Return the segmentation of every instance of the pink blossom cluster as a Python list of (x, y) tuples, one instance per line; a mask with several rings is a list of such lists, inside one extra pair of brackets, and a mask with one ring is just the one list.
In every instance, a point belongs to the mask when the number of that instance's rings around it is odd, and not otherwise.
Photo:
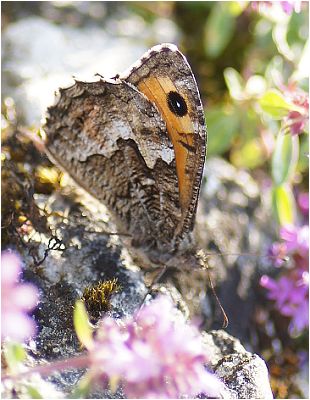
[(292, 135), (298, 135), (304, 132), (305, 128), (308, 123), (309, 117), (309, 94), (300, 89), (296, 87), (296, 83), (291, 83), (288, 87), (284, 87), (283, 90), (285, 96), (287, 100), (293, 104), (298, 107), (298, 111), (296, 110), (289, 111), (289, 112), (286, 118), (286, 124), (290, 131)]
[(8, 250), (1, 253), (1, 336), (3, 340), (7, 338), (18, 341), (23, 341), (33, 336), (36, 331), (36, 326), (34, 320), (27, 314), (34, 309), (38, 301), (38, 291), (34, 285), (27, 283), (20, 283), (19, 279), (22, 269), (21, 258), (15, 253)]
[[(280, 277), (276, 280), (266, 275), (262, 276), (260, 284), (268, 291), (267, 297), (275, 301), (275, 305), (282, 315), (291, 317), (289, 329), (291, 334), (299, 334), (309, 325), (309, 271), (309, 226), (305, 224), (301, 226), (288, 225), (281, 228), (280, 233), (281, 242), (274, 243), (269, 250), (269, 255), (274, 262), (275, 266), (279, 267), (283, 266), (285, 259), (290, 258), (293, 262), (293, 268), (287, 269), (283, 269)], [(302, 214), (308, 213), (308, 208), (306, 204), (309, 199), (308, 194), (304, 193), (298, 197), (301, 207)]]
[(295, 271), (291, 271), (286, 275), (281, 276), (278, 280), (275, 280), (266, 275), (262, 276), (261, 281), (261, 285), (268, 290), (267, 296), (270, 300), (274, 300), (276, 307), (282, 314), (291, 318), (289, 330), (292, 335), (298, 335), (309, 326), (309, 301), (308, 297), (309, 287), (309, 275), (308, 271), (303, 271), (300, 269)]
[(298, 192), (297, 200), (299, 208), (302, 214), (305, 221), (308, 221), (309, 215), (309, 193), (305, 192), (300, 192), (299, 194)]
[(299, 268), (308, 269), (309, 259), (308, 261), (309, 251), (309, 225), (304, 225), (300, 227), (291, 225), (286, 225), (280, 229), (280, 238), (285, 242), (288, 254), (292, 255), (297, 262)]
[(269, 256), (274, 262), (277, 267), (281, 266), (287, 260), (289, 256), (293, 258), (298, 265), (299, 268), (308, 269), (309, 241), (309, 225), (304, 225), (300, 227), (292, 225), (286, 225), (280, 229), (280, 238), (284, 241), (273, 243), (268, 252)]
[(183, 322), (176, 322), (174, 315), (175, 311), (170, 301), (163, 296), (141, 310), (134, 319), (123, 320), (121, 324), (110, 318), (103, 319), (92, 343), (88, 345), (90, 363), (91, 367), (90, 372), (96, 380), (105, 385), (109, 382), (113, 384), (121, 382), (125, 392), (129, 398), (179, 398), (182, 394), (191, 397), (203, 393), (213, 397), (219, 394), (220, 383), (213, 375), (205, 369), (204, 364), (208, 361), (206, 352), (197, 329), (193, 326), (187, 325)]

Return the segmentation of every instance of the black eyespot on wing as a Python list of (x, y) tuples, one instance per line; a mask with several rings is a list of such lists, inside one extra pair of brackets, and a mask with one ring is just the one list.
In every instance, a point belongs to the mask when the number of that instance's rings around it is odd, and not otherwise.
[(186, 115), (188, 111), (187, 105), (184, 99), (179, 93), (174, 91), (170, 91), (167, 96), (167, 101), (169, 108), (172, 112), (178, 116), (182, 117)]

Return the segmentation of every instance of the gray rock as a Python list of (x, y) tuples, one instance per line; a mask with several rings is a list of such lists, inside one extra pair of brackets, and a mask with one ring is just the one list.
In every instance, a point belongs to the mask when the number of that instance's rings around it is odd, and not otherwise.
[(244, 349), (239, 340), (229, 335), (224, 330), (219, 330), (203, 334), (204, 341), (210, 355), (211, 367), (213, 371), (225, 385), (222, 394), (223, 398), (240, 399), (272, 399), (273, 395), (270, 387), (267, 368), (265, 363), (258, 355), (250, 353)]
[[(207, 261), (217, 294), (229, 320), (228, 332), (249, 346), (256, 334), (251, 322), (259, 296), (258, 288), (260, 276), (265, 273), (270, 265), (270, 261), (266, 256), (268, 248), (275, 238), (275, 222), (271, 215), (271, 205), (265, 193), (260, 191), (257, 184), (248, 172), (239, 170), (221, 158), (214, 157), (207, 160), (205, 168), (196, 224), (196, 230), (200, 246), (209, 256)], [(219, 329), (222, 318), (220, 309), (214, 300), (210, 297), (205, 299), (207, 329)], [(211, 305), (209, 305), (210, 313), (207, 306), (211, 300)]]
[[(155, 43), (158, 35), (158, 42), (173, 42), (177, 35), (177, 27), (170, 19), (159, 18), (151, 31), (144, 20), (136, 15), (132, 14), (115, 19), (111, 19), (104, 30), (101, 23), (98, 27), (87, 23), (83, 28), (70, 26), (70, 24), (56, 24), (38, 16), (32, 16), (18, 21), (9, 25), (3, 33), (3, 46), (2, 69), (3, 73), (2, 90), (3, 97), (9, 96), (13, 98), (18, 107), (19, 116), (28, 125), (40, 126), (40, 120), (45, 114), (46, 108), (54, 103), (54, 93), (60, 87), (70, 86), (74, 83), (73, 76), (78, 79), (92, 81), (96, 72), (107, 77), (112, 77), (126, 69), (146, 51), (147, 36), (150, 36), (150, 41)], [(130, 31), (132, 31), (133, 41), (129, 35)], [(123, 32), (118, 32), (119, 28)]]
[[(36, 201), (40, 208), (44, 204), (48, 213), (47, 222), (64, 246), (66, 250), (51, 250), (43, 261), (48, 241), (44, 234), (34, 235), (31, 241), (32, 250), (31, 257), (26, 250), (23, 255), (26, 265), (24, 277), (35, 283), (41, 290), (40, 303), (34, 315), (39, 327), (39, 333), (28, 350), (31, 357), (30, 365), (49, 362), (77, 355), (81, 349), (73, 328), (72, 311), (75, 301), (81, 297), (84, 288), (101, 280), (117, 278), (122, 289), (113, 296), (108, 314), (116, 318), (132, 315), (140, 306), (147, 292), (142, 273), (133, 262), (117, 236), (106, 234), (115, 230), (109, 218), (105, 208), (80, 190), (72, 192), (69, 183), (61, 195), (36, 195)], [(268, 379), (267, 369), (263, 360), (245, 350), (238, 340), (223, 331), (212, 331), (203, 335), (210, 357), (210, 367), (223, 382), (224, 386), (221, 395), (225, 398), (272, 398)], [(57, 373), (48, 378), (48, 382), (53, 384), (57, 393), (69, 394), (85, 371), (82, 370), (71, 370)], [(187, 321), (189, 313), (183, 298), (171, 283), (164, 286), (158, 285), (154, 293), (160, 291), (171, 297), (181, 313), (180, 317)], [(113, 393), (96, 389), (90, 396), (94, 398), (124, 398), (122, 392)], [(34, 263), (33, 254), (37, 260), (41, 262)]]

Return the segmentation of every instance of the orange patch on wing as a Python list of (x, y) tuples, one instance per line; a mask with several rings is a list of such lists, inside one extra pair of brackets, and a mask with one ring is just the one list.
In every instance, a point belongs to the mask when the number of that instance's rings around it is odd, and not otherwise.
[[(189, 158), (196, 157), (196, 152), (194, 138), (194, 127), (188, 113), (183, 116), (179, 116), (172, 112), (167, 101), (167, 96), (169, 92), (179, 92), (169, 77), (149, 77), (139, 83), (138, 88), (151, 102), (155, 103), (159, 110), (162, 114), (167, 126), (169, 137), (173, 145), (176, 159), (176, 167), (178, 180), (180, 205), (182, 212), (185, 211), (190, 203), (192, 196), (193, 180), (190, 172), (187, 167)], [(187, 105), (188, 110), (190, 110), (190, 106), (187, 99), (182, 92), (181, 94)], [(189, 148), (194, 149), (190, 151)]]

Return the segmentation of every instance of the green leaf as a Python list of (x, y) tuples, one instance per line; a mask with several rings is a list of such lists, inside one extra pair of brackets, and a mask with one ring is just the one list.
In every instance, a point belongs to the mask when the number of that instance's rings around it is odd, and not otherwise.
[(299, 137), (301, 141), (300, 146), (300, 151), (299, 149), (300, 156), (299, 156), (297, 168), (299, 172), (303, 172), (307, 173), (309, 166), (309, 135), (301, 135), (303, 136)]
[(91, 388), (91, 377), (89, 374), (85, 374), (79, 381), (77, 385), (74, 389), (72, 393), (67, 397), (70, 399), (85, 399), (89, 397), (89, 393)]
[(277, 137), (276, 142), (275, 148), (272, 159), (272, 176), (273, 180), (276, 185), (280, 185), (289, 180), (293, 177), (295, 172), (298, 160), (299, 150), (299, 142), (298, 135), (294, 136), (287, 134), (279, 133)]
[(235, 110), (235, 109), (228, 110), (224, 110), (224, 108), (214, 108), (207, 111), (206, 116), (207, 125), (208, 131), (208, 150), (207, 148), (208, 155), (217, 155), (222, 154), (230, 148), (233, 137), (238, 133), (239, 125), (239, 116)]
[(93, 342), (93, 339), (92, 335), (93, 331), (88, 319), (88, 315), (83, 301), (82, 300), (78, 300), (75, 304), (73, 317), (75, 330), (78, 337), (78, 338), (83, 345), (87, 348), (91, 347)]
[(296, 106), (292, 104), (287, 102), (281, 93), (275, 90), (269, 90), (260, 98), (259, 103), (261, 107), (265, 112), (269, 114), (275, 119), (281, 119), (288, 114), (289, 111), (296, 109)]
[(280, 225), (291, 224), (293, 223), (296, 212), (296, 206), (294, 196), (291, 189), (288, 185), (281, 185), (273, 188), (272, 195), (272, 203), (274, 212), (278, 221)]
[(211, 12), (208, 18), (205, 26), (204, 39), (204, 45), (206, 54), (211, 58), (215, 58), (219, 56), (225, 48), (229, 42), (233, 35), (235, 28), (236, 17), (235, 16), (225, 2), (224, 3), (214, 2)]
[(23, 362), (26, 358), (26, 352), (22, 345), (23, 344), (12, 342), (6, 342), (4, 345), (4, 352), (7, 364), (8, 364), (10, 370), (13, 372), (16, 370), (17, 366)]
[(229, 10), (232, 15), (237, 16), (241, 14), (245, 9), (248, 5), (248, 2), (246, 1), (241, 2), (239, 1), (228, 1), (230, 2), (226, 2), (226, 6), (227, 6)]
[(258, 138), (255, 138), (246, 142), (242, 148), (238, 149), (232, 149), (231, 156), (231, 163), (240, 168), (248, 168), (252, 169), (257, 167), (261, 165), (265, 162), (265, 158), (262, 146)]
[(44, 398), (42, 394), (40, 393), (38, 389), (33, 386), (29, 385), (26, 385), (26, 389), (29, 396), (29, 398), (34, 399), (42, 399)]
[(243, 99), (244, 97), (244, 89), (245, 83), (241, 75), (233, 68), (229, 67), (224, 70), (224, 78), (230, 94), (232, 98), (239, 100)]
[(245, 108), (238, 107), (237, 109), (239, 113), (240, 119), (240, 140), (247, 141), (254, 139), (258, 139), (259, 135), (259, 128), (261, 121), (259, 117), (251, 107), (249, 108), (243, 107)]

